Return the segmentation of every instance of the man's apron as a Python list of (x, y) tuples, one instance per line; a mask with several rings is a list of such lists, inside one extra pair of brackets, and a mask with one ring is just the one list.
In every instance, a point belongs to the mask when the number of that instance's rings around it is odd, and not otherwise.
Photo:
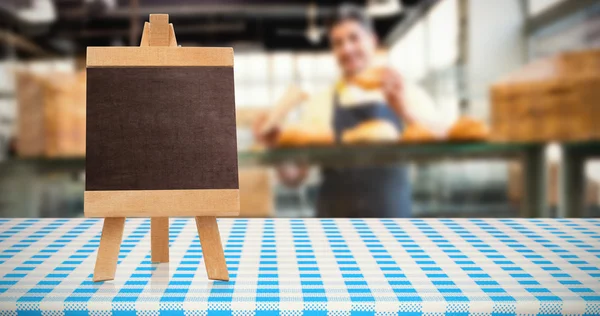
[[(408, 179), (407, 169), (403, 166), (377, 166), (375, 167), (349, 168), (326, 168), (322, 170), (323, 182), (320, 188), (317, 203), (317, 212), (319, 217), (411, 217), (411, 189)], [(391, 121), (400, 130), (402, 130), (402, 124), (395, 113), (383, 102), (374, 102), (360, 105), (350, 108), (341, 108), (337, 92), (334, 97), (334, 104), (333, 123), (336, 142), (340, 143), (343, 132), (369, 120), (380, 119)]]

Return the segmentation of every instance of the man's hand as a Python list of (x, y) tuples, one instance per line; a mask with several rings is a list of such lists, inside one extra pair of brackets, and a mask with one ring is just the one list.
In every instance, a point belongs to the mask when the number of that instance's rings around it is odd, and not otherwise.
[(256, 121), (254, 122), (252, 130), (256, 141), (261, 144), (271, 147), (275, 145), (277, 141), (278, 137), (280, 133), (280, 128), (277, 126), (267, 131), (264, 131), (264, 126), (267, 122), (268, 117), (268, 113), (263, 113), (259, 116), (258, 116)]
[(398, 72), (391, 68), (383, 68), (381, 71), (381, 88), (385, 96), (388, 101), (394, 100), (401, 100), (403, 96), (404, 90), (404, 81), (402, 77)]
[(405, 124), (410, 124), (412, 121), (412, 117), (408, 114), (405, 96), (405, 90), (404, 79), (398, 72), (391, 68), (384, 68), (381, 72), (381, 88), (389, 105), (399, 117), (403, 120)]

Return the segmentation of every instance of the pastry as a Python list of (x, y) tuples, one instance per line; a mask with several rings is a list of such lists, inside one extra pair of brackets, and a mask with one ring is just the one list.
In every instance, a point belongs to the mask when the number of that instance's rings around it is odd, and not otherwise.
[(277, 147), (293, 147), (306, 146), (308, 143), (306, 135), (305, 137), (304, 129), (299, 126), (291, 126), (283, 129), (280, 134), (277, 141)]
[(381, 88), (383, 81), (383, 74), (384, 68), (370, 68), (358, 74), (351, 79), (351, 83), (353, 83), (366, 90), (370, 90), (377, 89)]
[(311, 145), (318, 146), (329, 146), (334, 144), (334, 137), (333, 133), (334, 132), (329, 129), (318, 129), (311, 133), (309, 144)]
[(471, 141), (477, 141), (486, 140), (489, 136), (489, 130), (487, 126), (482, 122), (478, 120), (468, 117), (461, 117), (456, 121), (450, 129), (448, 133), (448, 139), (452, 140)]
[(331, 145), (335, 142), (332, 130), (321, 128), (313, 128), (306, 126), (296, 125), (294, 126), (290, 126), (283, 129), (278, 139), (277, 144), (278, 147), (291, 147), (314, 146), (326, 146)]
[(414, 123), (407, 126), (404, 130), (402, 134), (401, 141), (404, 142), (409, 142), (414, 143), (435, 141), (436, 139), (435, 135), (431, 131), (427, 129), (422, 125), (417, 123)]
[(358, 125), (354, 128), (345, 131), (342, 136), (342, 142), (346, 144), (375, 143), (396, 142), (399, 138), (399, 133), (395, 126), (391, 122), (384, 120), (371, 120)]

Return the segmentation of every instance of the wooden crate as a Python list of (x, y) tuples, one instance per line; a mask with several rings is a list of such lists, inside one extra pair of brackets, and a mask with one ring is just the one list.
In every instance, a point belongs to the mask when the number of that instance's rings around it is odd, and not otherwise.
[(42, 81), (43, 79), (38, 76), (28, 72), (20, 72), (16, 72), (16, 79), (18, 106), (18, 115), (17, 134), (18, 138), (17, 145), (17, 151), (19, 155), (24, 157), (41, 156), (44, 150), (44, 138), (39, 136), (44, 134), (44, 110), (43, 101), (44, 95)]
[(18, 112), (18, 123), (17, 150), (20, 157), (79, 157), (85, 155), (85, 73), (72, 74), (68, 73), (56, 73), (44, 75), (36, 75), (26, 72), (19, 72), (17, 76)]
[(240, 217), (272, 217), (274, 214), (274, 197), (272, 180), (268, 168), (243, 168), (239, 170), (240, 204)]
[(85, 91), (85, 78), (83, 73), (74, 76), (72, 75), (64, 75), (60, 76), (61, 82), (53, 81), (47, 83), (44, 90), (45, 94), (46, 145), (45, 155), (50, 157), (73, 156), (85, 156), (85, 131), (86, 115), (85, 102), (86, 98)]
[(600, 114), (600, 54), (600, 50), (568, 53), (544, 60), (535, 62), (512, 74), (492, 86), (491, 90), (492, 116), (492, 139), (499, 141), (580, 141), (600, 139), (600, 129), (596, 123)]

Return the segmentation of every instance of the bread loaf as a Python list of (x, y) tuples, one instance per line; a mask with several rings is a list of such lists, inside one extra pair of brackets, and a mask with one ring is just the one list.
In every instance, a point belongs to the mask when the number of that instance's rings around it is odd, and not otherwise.
[(404, 142), (414, 143), (427, 142), (435, 141), (436, 139), (435, 135), (429, 130), (422, 125), (417, 123), (414, 123), (407, 126), (404, 130), (402, 134), (401, 141)]
[(344, 132), (342, 136), (342, 142), (346, 144), (374, 143), (397, 142), (399, 138), (399, 133), (395, 126), (391, 122), (384, 120), (370, 120)]
[(478, 141), (487, 140), (489, 136), (489, 130), (487, 126), (482, 122), (478, 120), (468, 117), (460, 117), (454, 124), (450, 129), (448, 133), (448, 137), (450, 140), (469, 141)]
[(331, 130), (322, 128), (317, 128), (299, 125), (292, 125), (294, 126), (289, 126), (283, 129), (278, 139), (277, 144), (278, 147), (292, 147), (315, 146), (324, 146), (333, 145), (334, 141), (333, 133)]
[(351, 83), (353, 83), (366, 90), (372, 90), (381, 88), (383, 83), (383, 74), (384, 68), (370, 68), (358, 74), (351, 79)]

